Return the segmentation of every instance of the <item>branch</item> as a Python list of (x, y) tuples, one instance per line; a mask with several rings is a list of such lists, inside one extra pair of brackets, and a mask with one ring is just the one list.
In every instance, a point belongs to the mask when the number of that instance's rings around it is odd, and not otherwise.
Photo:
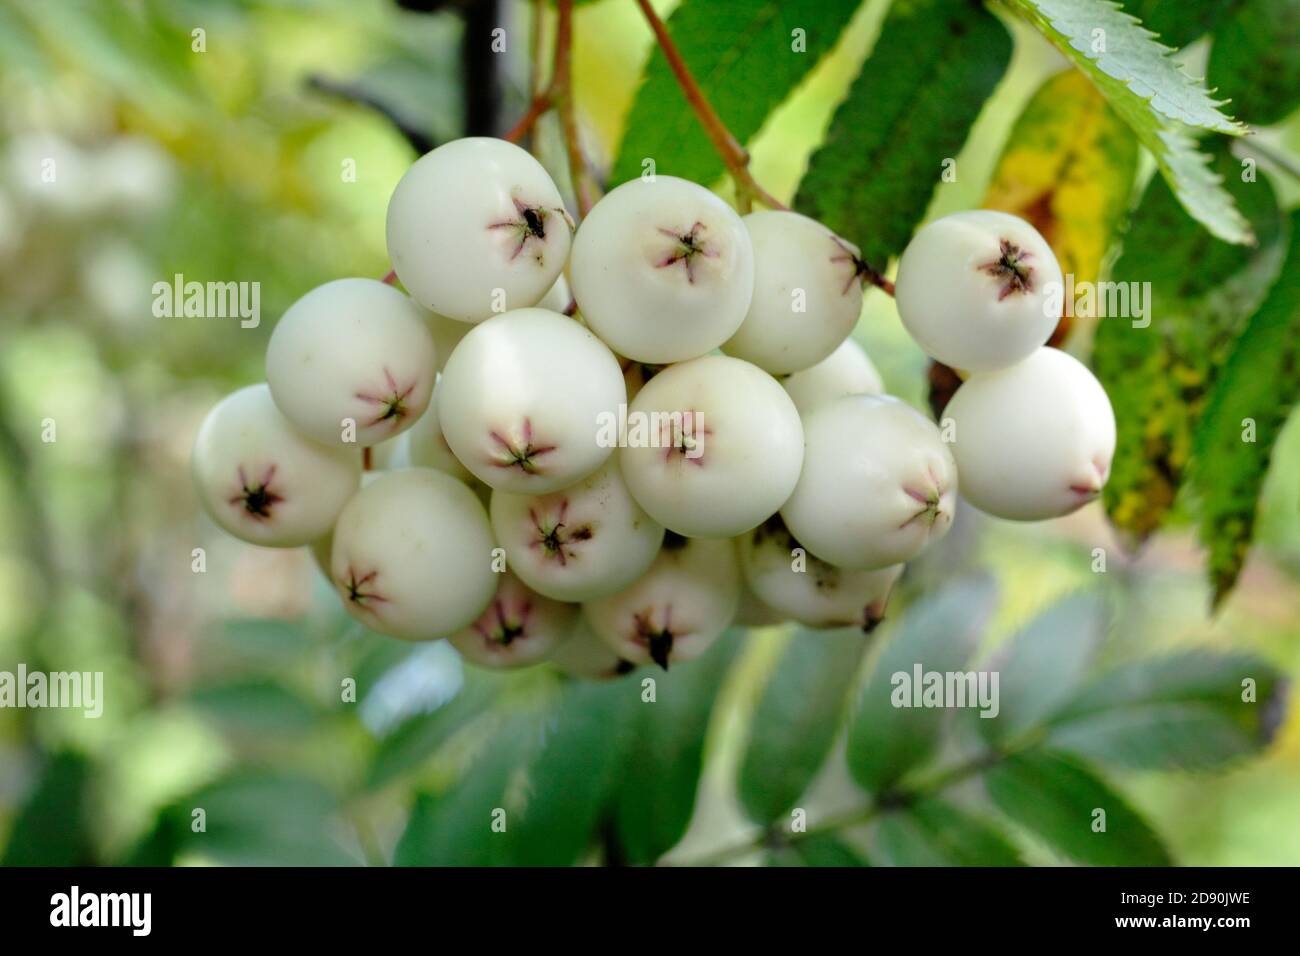
[(585, 217), (594, 204), (587, 174), (586, 164), (580, 144), (571, 85), (572, 18), (573, 0), (557, 0), (558, 15), (552, 86), (553, 99), (558, 108), (568, 157), (571, 178), (580, 217)]
[(417, 153), (422, 155), (434, 149), (438, 144), (429, 134), (381, 99), (357, 84), (332, 79), (322, 75), (314, 74), (307, 77), (306, 84), (308, 88), (340, 100), (366, 107), (389, 120)]
[(787, 832), (773, 828), (764, 829), (754, 838), (722, 848), (690, 861), (689, 866), (709, 866), (722, 864), (766, 846), (777, 848), (793, 846), (812, 838), (834, 834), (843, 829), (864, 824), (885, 813), (907, 807), (920, 799), (937, 795), (952, 786), (982, 772), (1014, 754), (1014, 750), (987, 750), (970, 759), (938, 771), (928, 779), (903, 790), (881, 792), (871, 803), (825, 819), (819, 824), (801, 832)]
[[(771, 209), (786, 211), (789, 207), (771, 195), (757, 182), (749, 168), (749, 155), (712, 106), (688, 67), (663, 23), (648, 0), (637, 1), (685, 97), (736, 185), (738, 206), (742, 213), (748, 213), (754, 199)], [(894, 284), (875, 268), (855, 257), (859, 275), (863, 282), (876, 286), (892, 297), (894, 293)]]
[(772, 196), (757, 183), (748, 167), (749, 155), (728, 128), (709, 102), (681, 55), (663, 23), (648, 0), (636, 0), (688, 102), (736, 184), (739, 204), (745, 212), (751, 200), (756, 199), (770, 208), (784, 210), (789, 208)]

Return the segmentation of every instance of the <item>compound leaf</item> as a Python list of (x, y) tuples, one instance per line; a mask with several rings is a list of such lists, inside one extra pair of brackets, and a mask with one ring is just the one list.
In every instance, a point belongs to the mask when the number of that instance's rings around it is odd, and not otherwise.
[(888, 258), (900, 252), (921, 220), (945, 168), (942, 160), (957, 156), (981, 108), (1007, 69), (1012, 45), (1004, 25), (981, 7), (963, 0), (918, 0), (894, 5), (885, 20), (873, 50), (833, 118), (825, 143), (813, 154), (795, 200), (796, 208), (858, 244), (865, 259), (883, 269)]

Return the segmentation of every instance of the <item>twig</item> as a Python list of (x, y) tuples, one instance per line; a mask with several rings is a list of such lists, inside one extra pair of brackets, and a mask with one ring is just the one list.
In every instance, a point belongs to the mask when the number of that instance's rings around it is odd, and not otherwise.
[(940, 793), (951, 786), (985, 770), (1011, 755), (1013, 751), (987, 750), (970, 759), (938, 771), (927, 780), (902, 790), (883, 792), (871, 803), (828, 818), (804, 831), (790, 832), (771, 828), (760, 831), (757, 837), (716, 850), (690, 861), (689, 866), (709, 866), (722, 864), (766, 846), (789, 847), (810, 839), (835, 833), (841, 830), (869, 822), (881, 814), (909, 806), (919, 799)]
[(663, 23), (648, 0), (637, 1), (682, 91), (736, 185), (739, 203), (743, 211), (752, 199), (756, 199), (770, 208), (784, 210), (788, 207), (772, 196), (757, 183), (748, 167), (749, 155), (731, 132), (709, 102), (690, 71)]
[[(693, 76), (662, 21), (648, 0), (636, 0), (643, 13), (685, 97), (736, 185), (737, 205), (742, 213), (748, 213), (754, 199), (771, 209), (786, 211), (789, 207), (768, 193), (755, 179), (749, 167), (749, 155), (712, 106)], [(875, 286), (892, 297), (895, 285), (879, 270), (855, 257), (860, 278), (865, 282)]]
[(381, 280), (384, 284), (394, 285), (396, 284), (397, 278), (395, 270), (390, 270)]
[(550, 88), (534, 96), (525, 114), (502, 138), (513, 143), (518, 143), (525, 137), (530, 134), (539, 118), (553, 106)]
[(552, 86), (552, 97), (558, 109), (565, 140), (572, 183), (580, 217), (585, 217), (594, 204), (585, 162), (580, 143), (571, 85), (571, 68), (573, 0), (558, 0), (557, 5), (558, 12)]
[(339, 81), (317, 74), (307, 77), (306, 84), (309, 88), (341, 100), (366, 107), (387, 118), (416, 152), (422, 155), (434, 149), (438, 144), (427, 132), (375, 95), (356, 84)]

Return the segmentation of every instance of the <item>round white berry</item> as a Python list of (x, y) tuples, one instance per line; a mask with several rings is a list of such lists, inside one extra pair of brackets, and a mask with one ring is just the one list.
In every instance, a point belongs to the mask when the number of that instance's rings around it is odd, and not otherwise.
[(747, 362), (725, 356), (708, 356), (668, 367), (649, 381), (629, 406), (625, 444), (620, 453), (623, 476), (635, 500), (658, 522), (674, 532), (694, 537), (733, 537), (756, 526), (782, 506), (797, 482), (803, 453), (803, 431), (797, 410), (787, 394), (771, 376)]
[(753, 363), (775, 375), (804, 370), (826, 358), (849, 336), (861, 312), (863, 292), (858, 272), (858, 249), (812, 219), (790, 211), (758, 211), (743, 218), (754, 252), (754, 293), (746, 317), (736, 333), (721, 347), (725, 353)]
[(579, 308), (588, 326), (618, 354), (643, 363), (670, 363), (698, 357), (720, 346), (741, 326), (755, 287), (753, 253), (749, 237), (739, 216), (720, 198), (695, 183), (662, 174), (653, 180), (636, 179), (614, 189), (596, 204), (577, 231), (570, 266), (570, 283)]
[(478, 322), (499, 311), (535, 305), (555, 283), (570, 251), (572, 225), (555, 184), (540, 163), (523, 149), (498, 138), (474, 137), (451, 141), (420, 158), (404, 175), (393, 192), (387, 212), (387, 247), (394, 271), (413, 298), (438, 314), (463, 321)]
[(578, 481), (598, 468), (612, 452), (613, 444), (600, 441), (600, 423), (617, 415), (626, 393), (618, 360), (591, 332), (573, 320), (543, 309), (520, 309), (482, 322), (461, 342), (444, 369), (439, 391), (439, 420), (452, 453), (478, 478), (495, 489), (534, 494), (558, 490)]
[(579, 614), (578, 606), (549, 599), (529, 589), (514, 574), (501, 573), (496, 593), (485, 611), (468, 627), (450, 636), (449, 640), (466, 659), (479, 666), (495, 669), (515, 668), (535, 664), (545, 659), (570, 636)]
[(407, 462), (410, 466), (433, 468), (467, 482), (474, 480), (474, 476), (454, 455), (444, 436), (439, 411), (439, 396), (442, 386), (442, 377), (439, 376), (426, 411), (405, 434)]
[(566, 314), (573, 301), (570, 287), (564, 275), (560, 274), (552, 286), (536, 305), (539, 308), (544, 308), (562, 314)]
[(326, 447), (303, 438), (277, 408), (266, 385), (246, 386), (225, 398), (210, 411), (197, 432), (191, 459), (193, 479), (201, 504), (216, 523), (239, 539), (264, 546), (287, 547), (305, 545), (328, 533), (338, 515), (358, 487), (361, 470), (361, 451), (355, 448)]
[(944, 412), (945, 423), (952, 421), (952, 447), (961, 477), (962, 496), (981, 510), (1010, 520), (1041, 520), (1070, 513), (1097, 497), (1109, 474), (1116, 443), (1116, 425), (1112, 406), (1102, 386), (1084, 365), (1059, 349), (1043, 348), (1009, 369), (973, 376), (959, 387)]
[(908, 332), (929, 355), (950, 366), (975, 372), (1002, 368), (1019, 361), (1046, 342), (1058, 324), (1063, 283), (1062, 271), (1048, 243), (1031, 224), (1015, 216), (986, 209), (952, 214), (922, 227), (905, 249), (899, 261), (895, 294), (898, 312)]
[(376, 445), (406, 429), (425, 409), (433, 386), (435, 350), (421, 309), (395, 288), (371, 279), (350, 278), (329, 282), (304, 295), (284, 313), (271, 335), (266, 354), (266, 376), (274, 400), (286, 417), (306, 436), (324, 444), (358, 448)]
[(632, 664), (620, 658), (610, 646), (598, 637), (587, 622), (584, 616), (580, 615), (571, 636), (552, 651), (548, 660), (563, 672), (571, 676), (595, 680), (607, 680), (615, 678), (634, 668)]
[(845, 570), (828, 563), (807, 552), (789, 531), (778, 514), (739, 540), (738, 552), (743, 574), (750, 590), (766, 605), (809, 627), (825, 628), (854, 626), (868, 633), (882, 620), (888, 596), (903, 569), (901, 564), (874, 570)]
[(474, 324), (453, 319), (425, 310), (421, 310), (435, 345), (436, 361), (436, 370), (440, 372), (455, 348), (468, 332), (473, 328)]
[(744, 584), (733, 623), (738, 627), (754, 628), (778, 626), (787, 622), (788, 616), (765, 603), (755, 595), (752, 589)]
[(729, 541), (690, 539), (670, 534), (647, 573), (626, 589), (614, 595), (584, 604), (583, 613), (597, 635), (622, 658), (638, 665), (653, 662), (667, 669), (670, 663), (698, 657), (731, 623), (740, 601), (741, 578), (733, 544)]
[(950, 530), (957, 491), (957, 467), (936, 426), (913, 408), (893, 397), (860, 395), (841, 397), (815, 409), (805, 421), (806, 451), (799, 483), (780, 513), (791, 533), (813, 554), (827, 562), (852, 570), (878, 569), (908, 561)]
[(572, 486), (544, 495), (520, 495), (501, 490), (493, 491), (489, 514), (497, 541), (504, 549), (510, 566), (528, 586), (542, 594), (561, 601), (584, 601), (613, 594), (631, 584), (647, 570), (659, 551), (665, 529), (651, 519), (632, 498), (620, 474), (617, 456), (612, 456), (600, 469)]
[(783, 384), (801, 414), (806, 415), (818, 406), (839, 397), (855, 394), (882, 394), (885, 388), (879, 373), (861, 346), (851, 339), (847, 339), (826, 358), (811, 367), (793, 374), (784, 379)]
[(451, 634), (471, 624), (485, 610), (499, 583), (492, 569), (494, 543), (485, 510), (473, 492), (461, 482), (434, 469), (409, 469), (380, 475), (351, 499), (337, 520), (331, 557), (331, 577), (348, 613), (374, 631), (407, 640), (426, 640)]

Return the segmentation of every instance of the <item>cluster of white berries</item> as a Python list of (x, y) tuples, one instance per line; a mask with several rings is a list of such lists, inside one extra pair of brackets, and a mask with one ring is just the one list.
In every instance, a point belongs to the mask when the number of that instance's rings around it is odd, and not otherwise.
[[(1114, 448), (1114, 420), (1104, 393), (1080, 363), (1044, 345), (1055, 324), (1043, 300), (1060, 271), (1043, 237), (1018, 218), (983, 212), (951, 216), (922, 229), (901, 259), (896, 299), (906, 327), (932, 356), (974, 373), (949, 405), (950, 437), (912, 407), (886, 395), (870, 359), (848, 338), (861, 310), (865, 267), (855, 246), (806, 217), (785, 210), (739, 216), (711, 191), (668, 175), (628, 182), (601, 199), (576, 231), (555, 184), (532, 155), (504, 141), (472, 137), (444, 145), (415, 162), (391, 196), (387, 224), (389, 258), (406, 294), (383, 282), (357, 278), (332, 281), (300, 298), (279, 320), (267, 349), (267, 384), (241, 389), (214, 407), (199, 431), (192, 460), (200, 499), (217, 524), (248, 542), (279, 547), (310, 545), (350, 614), (375, 631), (412, 641), (447, 637), (472, 663), (505, 668), (550, 660), (569, 673), (601, 677), (652, 661), (662, 666), (698, 655), (733, 622), (754, 626), (792, 619), (813, 627), (874, 626), (903, 565), (949, 531), (960, 472), (965, 496), (984, 510), (1018, 519), (1066, 514), (1098, 493)], [(363, 447), (377, 468), (362, 474)]]

